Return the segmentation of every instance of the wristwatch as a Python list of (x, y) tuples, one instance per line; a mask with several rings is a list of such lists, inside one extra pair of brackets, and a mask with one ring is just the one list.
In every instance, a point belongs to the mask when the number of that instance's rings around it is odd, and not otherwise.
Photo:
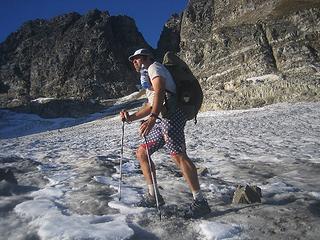
[(158, 114), (152, 113), (151, 112), (150, 117), (153, 117), (157, 119), (158, 118)]

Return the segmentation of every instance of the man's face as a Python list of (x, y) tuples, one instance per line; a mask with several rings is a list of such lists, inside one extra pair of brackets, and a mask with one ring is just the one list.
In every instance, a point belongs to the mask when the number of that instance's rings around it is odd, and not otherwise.
[(142, 67), (143, 62), (141, 61), (143, 60), (141, 55), (137, 55), (139, 56), (134, 57), (132, 61), (133, 64), (136, 71), (139, 72), (140, 72), (140, 71)]

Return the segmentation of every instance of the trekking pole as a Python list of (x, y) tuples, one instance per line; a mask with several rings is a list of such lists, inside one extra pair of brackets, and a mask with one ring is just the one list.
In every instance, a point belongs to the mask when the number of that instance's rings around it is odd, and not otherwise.
[(122, 172), (123, 156), (124, 140), (124, 128), (125, 122), (123, 118), (122, 123), (122, 129), (121, 146), (121, 150), (120, 167), (120, 175), (118, 189), (118, 196), (120, 202), (121, 199), (121, 193), (122, 177)]
[(160, 220), (161, 222), (161, 213), (159, 204), (157, 191), (155, 179), (152, 169), (151, 164), (151, 158), (149, 153), (147, 141), (146, 136), (144, 136), (144, 139), (146, 147), (146, 151), (148, 160), (149, 168), (151, 175), (153, 185), (155, 196), (157, 208), (157, 211), (159, 215)]

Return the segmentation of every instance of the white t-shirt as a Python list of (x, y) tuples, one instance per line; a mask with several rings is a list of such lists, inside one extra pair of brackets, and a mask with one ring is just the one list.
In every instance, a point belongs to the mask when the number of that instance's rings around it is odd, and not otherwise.
[(176, 85), (170, 73), (165, 67), (165, 66), (158, 62), (155, 62), (149, 66), (148, 69), (148, 74), (150, 78), (151, 82), (155, 77), (160, 76), (165, 80), (165, 89), (172, 93), (176, 93)]

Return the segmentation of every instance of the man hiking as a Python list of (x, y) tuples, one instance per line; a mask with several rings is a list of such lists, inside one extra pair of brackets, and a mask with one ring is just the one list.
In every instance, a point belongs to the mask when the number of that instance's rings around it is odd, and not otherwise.
[(184, 114), (176, 105), (175, 97), (176, 89), (176, 85), (170, 73), (165, 66), (158, 62), (154, 61), (153, 57), (150, 51), (146, 49), (139, 49), (132, 55), (129, 58), (137, 72), (140, 72), (146, 68), (150, 81), (150, 86), (147, 90), (148, 103), (136, 112), (130, 115), (125, 109), (119, 113), (122, 121), (130, 122), (145, 118), (147, 119), (141, 123), (139, 131), (141, 136), (145, 137), (146, 143), (140, 145), (137, 150), (136, 155), (140, 163), (141, 169), (148, 187), (148, 192), (137, 205), (141, 207), (157, 207), (156, 198), (160, 207), (165, 204), (164, 200), (158, 189), (156, 182), (155, 164), (151, 161), (151, 168), (153, 173), (155, 186), (153, 185), (152, 176), (150, 171), (148, 155), (152, 154), (164, 146), (166, 146), (170, 152), (171, 157), (181, 170), (186, 181), (193, 195), (193, 200), (189, 208), (186, 212), (185, 217), (190, 218), (197, 218), (203, 216), (211, 211), (209, 206), (201, 191), (198, 178), (196, 167), (187, 155), (185, 142), (184, 129), (186, 122), (186, 118)]

